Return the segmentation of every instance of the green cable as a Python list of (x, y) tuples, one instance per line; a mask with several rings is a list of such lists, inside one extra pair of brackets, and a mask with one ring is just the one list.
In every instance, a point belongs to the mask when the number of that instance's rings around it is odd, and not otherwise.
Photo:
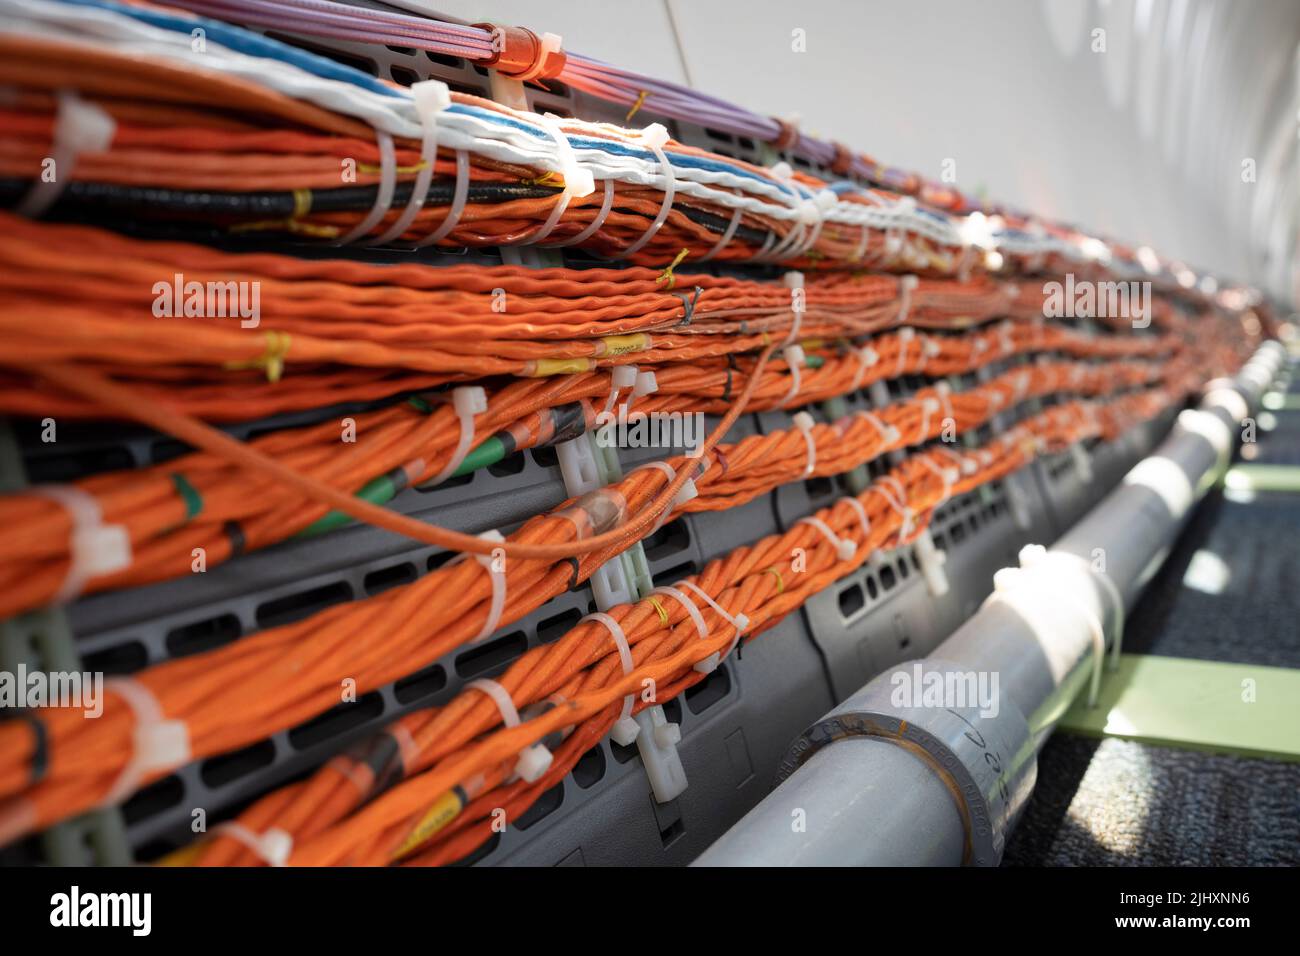
[[(385, 504), (394, 498), (398, 490), (390, 475), (386, 474), (370, 481), (356, 493), (356, 497), (374, 504)], [(334, 509), (298, 533), (295, 537), (305, 537), (314, 536), (340, 527), (350, 522), (352, 517), (343, 512)]]

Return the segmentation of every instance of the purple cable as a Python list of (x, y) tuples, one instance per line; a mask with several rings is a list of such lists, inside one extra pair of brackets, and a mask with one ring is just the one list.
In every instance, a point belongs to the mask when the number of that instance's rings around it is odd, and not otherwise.
[[(170, 5), (246, 24), (338, 40), (406, 47), (474, 61), (486, 61), (493, 56), (493, 34), (480, 28), (327, 0), (166, 0)], [(782, 135), (782, 127), (776, 120), (672, 82), (651, 78), (580, 54), (569, 53), (558, 80), (597, 98), (630, 107), (638, 104), (648, 112), (772, 144)], [(869, 165), (860, 155), (851, 154), (847, 175), (876, 181), (904, 192), (919, 179), (903, 169)], [(827, 167), (836, 160), (837, 148), (831, 143), (797, 132), (788, 152)], [(962, 197), (967, 209), (981, 207)]]

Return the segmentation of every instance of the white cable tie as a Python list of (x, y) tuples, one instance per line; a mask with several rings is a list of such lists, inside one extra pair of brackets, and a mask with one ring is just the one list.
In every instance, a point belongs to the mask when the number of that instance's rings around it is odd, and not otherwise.
[(456, 150), (455, 157), (456, 164), (455, 181), (452, 204), (442, 224), (433, 232), (416, 243), (417, 248), (427, 247), (441, 240), (450, 234), (459, 223), (466, 205), (470, 175), (468, 164), (468, 156), (465, 150)]
[(737, 206), (726, 230), (714, 246), (702, 257), (697, 261), (702, 262), (711, 260), (718, 254), (723, 251), (733, 238), (741, 220), (743, 210)]
[[(587, 615), (583, 620), (594, 621), (604, 626), (609, 632), (618, 650), (624, 676), (631, 674), (634, 668), (634, 663), (629, 645), (625, 633), (617, 621), (602, 611)], [(634, 743), (641, 727), (631, 716), (636, 697), (633, 692), (625, 696), (623, 709), (620, 716), (611, 729), (610, 736), (614, 741), (622, 746), (629, 746)]]
[[(541, 778), (549, 768), (554, 756), (541, 742), (526, 746), (521, 750), (513, 772), (527, 783), (532, 783)], [(519, 714), (509, 693), (496, 681), (481, 677), (465, 684), (465, 689), (477, 689), (490, 698), (496, 706), (506, 728), (513, 728), (521, 724)]]
[[(698, 496), (698, 490), (693, 478), (687, 481), (678, 492), (670, 505), (662, 514), (647, 534), (652, 534), (660, 528), (671, 516), (676, 509)], [(656, 460), (641, 464), (632, 469), (629, 474), (642, 470), (649, 469), (662, 470), (666, 476), (669, 484), (676, 479), (676, 471), (666, 461)]]
[(957, 466), (963, 475), (973, 475), (978, 469), (977, 464), (970, 458), (960, 454), (946, 447), (941, 446), (934, 449), (934, 450), (949, 457)]
[(811, 433), (815, 423), (811, 415), (805, 411), (800, 411), (793, 416), (793, 423), (802, 435), (807, 447), (807, 462), (802, 476), (807, 477), (813, 473), (816, 463), (816, 445)]
[(539, 244), (547, 238), (559, 222), (573, 198), (582, 198), (595, 191), (595, 180), (591, 171), (580, 165), (558, 118), (551, 114), (540, 116), (542, 124), (556, 142), (564, 185), (563, 190), (545, 222), (535, 235), (522, 244), (527, 245)]
[(862, 223), (862, 235), (853, 255), (849, 261), (853, 263), (858, 263), (862, 261), (865, 256), (866, 252), (872, 232), (871, 228), (866, 223)]
[(742, 635), (749, 626), (749, 618), (743, 613), (732, 615), (724, 609), (709, 595), (702, 589), (690, 581), (683, 580), (676, 583), (682, 587), (686, 587), (696, 593), (735, 629), (735, 634), (731, 643), (723, 654), (725, 657), (737, 646)]
[(920, 400), (922, 416), (914, 444), (919, 444), (927, 439), (931, 420), (934, 414), (940, 410), (940, 404), (938, 400), (930, 395)]
[(801, 387), (801, 370), (806, 363), (806, 356), (802, 346), (795, 344), (785, 346), (783, 350), (783, 356), (789, 369), (791, 378), (791, 385), (785, 396), (780, 400), (779, 407), (784, 408), (798, 395)]
[(37, 485), (27, 489), (27, 493), (51, 499), (64, 508), (72, 523), (68, 539), (69, 565), (63, 581), (52, 599), (53, 603), (67, 603), (81, 595), (87, 582), (92, 578), (117, 572), (130, 566), (132, 562), (132, 548), (128, 528), (119, 524), (103, 524), (100, 504), (94, 496), (74, 485)]
[(951, 402), (951, 387), (947, 381), (940, 381), (935, 384), (934, 388), (940, 399), (941, 406), (945, 419), (956, 421)]
[(396, 160), (393, 139), (388, 133), (376, 129), (376, 138), (380, 156), (380, 181), (375, 200), (368, 214), (350, 230), (336, 241), (335, 245), (342, 246), (355, 242), (366, 236), (383, 218), (391, 207), (396, 185)]
[[(475, 553), (474, 557), (488, 572), (492, 586), (492, 594), (488, 617), (479, 633), (468, 643), (476, 644), (486, 639), (496, 630), (503, 612), (507, 595), (507, 579), (504, 567), (496, 567), (496, 560), (492, 554), (481, 554)], [(490, 541), (504, 543), (505, 539), (498, 530), (492, 529), (479, 534), (478, 537)]]
[(870, 530), (870, 522), (864, 505), (857, 497), (851, 496), (843, 496), (840, 500), (848, 504), (857, 514), (863, 534), (864, 542), (869, 538)]
[(886, 424), (871, 411), (862, 410), (855, 413), (874, 427), (880, 435), (881, 439), (887, 448), (897, 445), (901, 439), (901, 434), (896, 426)]
[(606, 178), (603, 182), (603, 200), (597, 215), (589, 225), (571, 239), (551, 244), (548, 248), (559, 248), (580, 245), (597, 232), (604, 224), (611, 210), (615, 195), (615, 189), (613, 181)]
[(950, 498), (952, 489), (959, 477), (958, 469), (942, 468), (934, 463), (928, 456), (923, 455), (918, 457), (920, 463), (931, 470), (942, 481), (944, 490), (940, 500), (935, 507), (942, 505)]
[(915, 330), (910, 327), (904, 327), (896, 334), (899, 342), (899, 351), (898, 364), (894, 373), (894, 377), (902, 376), (906, 370), (907, 349), (908, 345), (916, 336)]
[(816, 193), (811, 200), (806, 202), (804, 211), (805, 221), (811, 226), (807, 237), (791, 255), (792, 258), (798, 258), (807, 254), (814, 248), (824, 226), (826, 215), (833, 210), (839, 200), (833, 190), (825, 188)]
[(449, 86), (441, 81), (430, 79), (413, 84), (411, 90), (416, 111), (422, 127), (421, 167), (413, 184), (412, 191), (404, 211), (387, 231), (373, 241), (373, 245), (384, 245), (392, 242), (404, 234), (425, 204), (432, 179), (437, 157), (438, 127), (438, 115), (448, 108), (451, 102)]
[(855, 350), (854, 354), (858, 359), (858, 368), (849, 391), (854, 392), (860, 389), (862, 380), (865, 376), (868, 369), (878, 363), (879, 359), (878, 353), (868, 345)]
[(912, 293), (917, 288), (919, 281), (917, 275), (903, 275), (898, 278), (898, 286), (900, 301), (899, 315), (894, 324), (901, 325), (906, 323), (910, 313)]
[[(697, 605), (681, 591), (675, 587), (667, 586), (661, 586), (656, 588), (650, 593), (667, 595), (678, 601), (687, 612), (695, 625), (698, 637), (702, 640), (707, 639), (709, 635), (709, 630)], [(721, 652), (715, 652), (707, 658), (695, 664), (692, 668), (700, 673), (707, 674), (715, 670), (720, 662), (722, 656)], [(734, 647), (735, 641), (730, 647)], [(727, 653), (731, 653), (729, 647)]]
[(787, 346), (796, 342), (801, 328), (803, 313), (806, 308), (804, 296), (800, 294), (805, 290), (803, 273), (796, 271), (787, 271), (783, 276), (783, 283), (786, 289), (790, 290), (791, 302), (792, 324), (788, 335), (783, 344)]
[(659, 387), (657, 381), (657, 376), (653, 370), (642, 370), (638, 372), (635, 385), (633, 389), (632, 397), (637, 398), (645, 395), (657, 393)]
[(473, 446), (475, 435), (475, 416), (486, 413), (489, 408), (485, 389), (480, 386), (462, 386), (454, 389), (452, 393), (452, 403), (460, 424), (458, 443), (448, 463), (440, 472), (425, 483), (424, 487), (434, 487), (451, 477), (460, 466)]
[(664, 198), (657, 216), (641, 237), (624, 251), (614, 257), (620, 259), (629, 258), (650, 242), (666, 219), (672, 206), (676, 191), (676, 178), (672, 167), (662, 147), (668, 138), (668, 132), (661, 124), (655, 123), (642, 130), (639, 138), (654, 154), (667, 180), (664, 191)]
[(70, 90), (60, 90), (57, 95), (58, 106), (54, 124), (51, 147), (52, 179), (44, 179), (45, 168), (14, 210), (20, 215), (30, 218), (37, 218), (47, 211), (59, 198), (73, 179), (73, 171), (80, 155), (104, 153), (110, 149), (116, 130), (116, 123), (112, 116), (99, 106), (84, 100)]
[(135, 678), (117, 677), (104, 681), (104, 689), (125, 700), (135, 714), (132, 754), (100, 805), (111, 806), (121, 802), (137, 790), (151, 774), (170, 771), (188, 762), (192, 757), (188, 726), (183, 720), (165, 719), (160, 705), (153, 691)]
[(285, 867), (293, 849), (293, 838), (289, 833), (278, 827), (269, 828), (261, 834), (257, 834), (238, 822), (231, 821), (218, 825), (213, 831), (214, 835), (224, 835), (245, 845), (260, 859), (271, 867)]
[[(634, 365), (618, 365), (611, 370), (611, 391), (604, 408), (604, 412), (610, 412), (617, 400), (618, 395), (622, 392), (629, 391), (635, 387), (638, 375), (638, 368)], [(624, 401), (630, 404), (631, 394)]]
[(858, 547), (855, 542), (847, 538), (841, 538), (821, 519), (815, 516), (807, 516), (798, 520), (795, 524), (807, 524), (819, 531), (835, 551), (840, 562), (852, 560)]
[[(906, 496), (899, 481), (891, 475), (880, 477), (876, 483), (872, 485), (870, 490), (875, 492), (885, 499), (892, 509), (900, 515), (902, 522), (898, 536), (900, 540), (904, 539), (911, 533), (914, 514), (912, 509), (905, 504)], [(897, 489), (897, 498), (881, 486), (889, 483)]]

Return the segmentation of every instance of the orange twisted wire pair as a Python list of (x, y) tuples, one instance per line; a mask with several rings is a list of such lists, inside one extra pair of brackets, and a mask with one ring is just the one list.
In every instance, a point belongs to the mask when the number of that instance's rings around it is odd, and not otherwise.
[[(95, 476), (75, 484), (95, 499), (105, 522), (129, 529), (132, 557), (128, 568), (89, 579), (83, 589), (93, 591), (136, 585), (189, 573), (196, 547), (213, 566), (240, 552), (258, 549), (309, 528), (330, 511), (325, 505), (307, 501), (271, 480), (250, 481), (222, 458), (201, 452), (146, 469)], [(341, 445), (337, 421), (260, 436), (250, 445), (288, 467), (334, 488), (355, 493), (378, 476), (396, 474), (400, 484), (421, 484), (451, 467), (461, 428), (449, 403), (402, 405), (354, 416), (357, 441)], [(858, 355), (829, 356), (820, 368), (805, 371), (797, 381), (786, 364), (775, 361), (764, 370), (746, 407), (755, 411), (778, 407), (792, 408), (863, 387), (891, 372), (927, 370), (949, 374), (991, 361), (1010, 343), (1016, 355), (1025, 344), (1051, 345), (1085, 354), (1109, 351), (1113, 343), (1093, 341), (1066, 330), (1025, 327), (999, 330), (986, 338), (942, 340), (934, 351), (953, 351), (954, 359), (932, 358), (924, 342), (895, 334), (877, 339), (874, 346), (887, 358), (866, 369)], [(68, 575), (71, 519), (65, 509), (41, 494), (0, 496), (0, 519), (11, 531), (0, 547), (0, 613), (16, 613), (48, 602)], [(989, 401), (1012, 396), (1035, 397), (1063, 390), (1089, 395), (1152, 381), (1161, 366), (1129, 360), (1111, 364), (1059, 363), (1040, 366), (943, 399), (938, 410), (957, 415), (953, 426), (960, 430), (985, 422)], [(491, 395), (485, 412), (474, 419), (475, 434), (490, 435), (505, 428), (522, 437), (513, 447), (524, 448), (544, 431), (530, 421), (542, 409), (587, 402), (583, 428), (595, 423), (591, 402), (612, 394), (608, 375), (587, 374), (511, 383)], [(640, 414), (727, 410), (729, 391), (749, 385), (745, 368), (676, 366), (663, 370), (658, 393), (640, 398), (635, 407)], [(900, 418), (924, 401), (939, 402), (939, 391), (880, 411), (884, 426), (916, 427)], [(926, 415), (925, 434), (942, 426), (944, 415)], [(1133, 344), (1159, 345), (1159, 340), (1133, 339)], [(970, 418), (971, 408), (983, 408), (980, 418)], [(910, 429), (900, 441), (913, 441)]]
[[(232, 749), (319, 714), (336, 703), (338, 679), (352, 677), (361, 693), (418, 670), (451, 649), (530, 612), (645, 534), (642, 526), (659, 517), (700, 461), (678, 458), (676, 478), (664, 483), (648, 470), (635, 471), (613, 487), (589, 495), (552, 514), (533, 518), (503, 542), (472, 538), (480, 554), (497, 549), (510, 557), (505, 575), (506, 593), (494, 612), (495, 583), (486, 580), (477, 562), (459, 562), (436, 570), (415, 583), (366, 600), (329, 609), (310, 620), (263, 632), (218, 650), (152, 667), (136, 678), (158, 700), (161, 713), (186, 722), (190, 755), (195, 758)], [(89, 723), (57, 710), (42, 715), (51, 754), (45, 774), (33, 787), (31, 764), (36, 740), (30, 727), (0, 726), (0, 794), (14, 797), (5, 806), (2, 833), (12, 836), (91, 806), (112, 788), (131, 759), (133, 716), (110, 697), (103, 718)], [(737, 496), (763, 494), (775, 476), (790, 470), (770, 467), (776, 457), (791, 458), (796, 472), (835, 474), (871, 459), (883, 449), (885, 437), (875, 424), (861, 417), (848, 429), (816, 425), (805, 436), (796, 430), (747, 438), (718, 456), (707, 442), (703, 454), (709, 467), (694, 478), (699, 495), (686, 508), (729, 507)], [(53, 374), (60, 383), (131, 408), (130, 394), (77, 373), (60, 370)], [(205, 444), (208, 430), (196, 423), (162, 413), (156, 423), (171, 426), (179, 437)], [(210, 450), (232, 453), (261, 469), (268, 460), (221, 436)], [(750, 463), (767, 474), (766, 484), (740, 480)], [(368, 517), (359, 503), (342, 498), (350, 514)], [(289, 471), (301, 489), (319, 494), (313, 483)], [(385, 635), (382, 640), (355, 642), (357, 632)], [(809, 461), (809, 446), (818, 453), (812, 469), (797, 464)], [(568, 555), (581, 555), (577, 574), (567, 560)], [(1181, 378), (1189, 381), (1196, 374), (1189, 363)], [(420, 526), (428, 538), (436, 528)], [(716, 476), (722, 496), (711, 487)]]
[[(676, 600), (661, 594), (608, 611), (626, 636), (635, 666), (626, 676), (608, 630), (594, 622), (583, 622), (558, 641), (529, 651), (496, 680), (522, 713), (547, 701), (556, 706), (524, 723), (530, 742), (590, 719), (583, 745), (566, 742), (546, 776), (530, 785), (516, 781), (493, 793), (485, 781), (500, 780), (523, 745), (515, 731), (501, 731), (497, 706), (483, 694), (467, 689), (443, 707), (408, 715), (387, 731), (404, 739), (398, 771), (408, 781), (355, 812), (383, 786), (363, 788), (350, 775), (349, 763), (331, 763), (290, 792), (276, 791), (243, 813), (238, 822), (252, 832), (274, 826), (292, 834), (297, 848), (291, 860), (304, 864), (384, 864), (410, 851), (409, 837), (457, 785), (465, 794), (460, 812), (438, 819), (455, 824), (436, 835), (448, 837), (527, 792), (514, 811), (519, 812), (557, 780), (613, 722), (630, 687), (639, 698), (635, 710), (651, 702), (640, 698), (646, 676), (658, 684), (653, 702), (662, 703), (706, 676), (691, 669), (697, 663), (730, 651), (738, 633), (729, 621), (702, 600), (698, 606), (706, 628), (702, 635), (689, 611)], [(1036, 455), (1087, 437), (1114, 437), (1131, 423), (1159, 412), (1176, 394), (1155, 390), (1128, 396), (1098, 410), (1072, 403), (1036, 415), (981, 450), (943, 450), (916, 453), (856, 499), (862, 510), (843, 501), (814, 515), (831, 534), (806, 522), (716, 560), (690, 581), (734, 617), (742, 613), (750, 620), (744, 635), (751, 640), (822, 588), (849, 573), (877, 549), (897, 546), (922, 529), (936, 505), (1023, 466)], [(218, 835), (197, 856), (205, 864), (258, 862), (243, 848)], [(792, 555), (803, 552), (805, 571), (791, 571)], [(455, 859), (439, 847), (440, 859), (418, 858), (428, 863)], [(298, 830), (295, 820), (311, 819), (310, 830)], [(847, 558), (843, 542), (852, 542), (853, 555)], [(461, 852), (472, 845), (452, 843)]]

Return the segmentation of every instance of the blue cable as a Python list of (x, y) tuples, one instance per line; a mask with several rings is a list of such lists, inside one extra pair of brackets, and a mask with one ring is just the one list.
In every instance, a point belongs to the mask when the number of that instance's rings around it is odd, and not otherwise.
[(322, 78), (348, 83), (390, 98), (406, 98), (402, 92), (355, 68), (227, 23), (195, 15), (180, 16), (151, 9), (128, 6), (108, 0), (59, 0), (65, 3), (102, 9), (128, 16), (156, 27), (186, 34), (200, 26), (212, 41), (241, 53), (285, 62)]

